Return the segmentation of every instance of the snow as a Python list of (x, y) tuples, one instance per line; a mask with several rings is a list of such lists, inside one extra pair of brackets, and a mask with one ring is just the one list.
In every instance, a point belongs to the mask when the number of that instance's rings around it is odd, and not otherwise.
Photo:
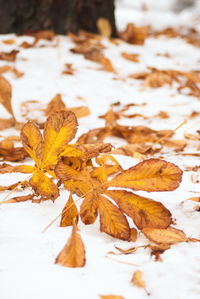
[[(56, 299), (78, 299), (82, 298), (93, 299), (98, 298), (98, 294), (114, 294), (123, 296), (127, 299), (148, 299), (145, 291), (131, 285), (130, 281), (134, 271), (140, 269), (143, 273), (147, 289), (153, 299), (196, 299), (200, 297), (199, 277), (200, 273), (200, 243), (183, 243), (173, 246), (162, 255), (164, 263), (156, 262), (151, 258), (148, 250), (140, 249), (135, 254), (106, 257), (107, 251), (114, 251), (114, 244), (125, 249), (137, 245), (147, 244), (145, 237), (140, 235), (136, 243), (131, 243), (117, 240), (99, 231), (99, 222), (89, 226), (79, 224), (81, 235), (86, 247), (87, 261), (85, 268), (76, 269), (66, 268), (54, 264), (55, 258), (66, 242), (71, 232), (71, 227), (63, 228), (59, 227), (59, 221), (55, 222), (45, 233), (41, 232), (61, 211), (67, 199), (68, 193), (63, 190), (59, 199), (53, 203), (49, 201), (38, 204), (29, 202), (1, 205), (0, 210), (0, 299)], [(8, 72), (5, 76), (13, 85), (13, 107), (18, 120), (22, 122), (20, 103), (27, 100), (38, 100), (42, 103), (38, 106), (43, 108), (56, 93), (61, 93), (64, 101), (69, 107), (88, 105), (92, 113), (88, 117), (79, 119), (78, 136), (90, 129), (102, 126), (105, 122), (97, 117), (108, 110), (110, 104), (119, 101), (123, 104), (134, 103), (146, 103), (146, 105), (133, 107), (131, 113), (141, 113), (151, 118), (144, 120), (140, 118), (119, 120), (121, 124), (146, 125), (154, 129), (174, 129), (193, 111), (199, 111), (199, 99), (178, 94), (174, 85), (170, 87), (166, 86), (157, 89), (143, 88), (139, 82), (126, 78), (130, 73), (145, 71), (149, 66), (163, 69), (198, 70), (200, 58), (199, 49), (178, 38), (170, 39), (162, 37), (158, 39), (148, 38), (144, 46), (135, 46), (124, 43), (116, 46), (107, 40), (103, 41), (107, 48), (104, 53), (112, 62), (119, 75), (96, 70), (99, 65), (69, 51), (74, 45), (69, 38), (59, 36), (56, 48), (51, 42), (40, 41), (49, 46), (41, 48), (20, 49), (17, 61), (13, 64), (26, 75), (17, 79)], [(188, 197), (199, 196), (200, 186), (191, 182), (191, 172), (185, 172), (181, 186), (173, 192), (152, 193), (138, 192), (138, 193), (160, 201), (169, 209), (176, 220), (177, 228), (182, 229), (188, 236), (200, 238), (199, 212), (193, 210), (196, 203), (189, 201), (182, 203)], [(162, 28), (169, 25), (196, 24), (191, 12), (184, 12), (178, 15), (160, 9), (165, 1), (160, 1), (159, 9), (152, 6), (148, 12), (141, 11), (139, 5), (133, 6), (131, 1), (118, 2), (116, 12), (118, 28), (123, 29), (128, 22), (134, 22), (139, 25), (150, 24), (156, 28)], [(183, 157), (170, 151), (165, 154), (165, 160), (176, 163), (182, 170), (185, 165), (199, 165), (198, 157)], [(199, 119), (194, 118), (176, 132), (176, 137), (181, 139), (184, 133), (193, 133), (199, 128)], [(26, 178), (24, 174), (6, 174), (0, 176), (0, 185), (7, 185)], [(140, 63), (134, 63), (127, 61), (120, 56), (121, 52), (135, 53), (140, 55)], [(139, 162), (130, 157), (115, 156), (125, 169)], [(65, 63), (72, 63), (76, 70), (73, 76), (61, 75)], [(12, 35), (1, 35), (0, 40), (15, 38), (17, 46), (23, 41), (33, 41), (28, 37), (16, 37)], [(152, 117), (160, 111), (167, 111), (170, 115), (169, 119), (162, 120)], [(6, 136), (19, 134), (13, 129), (2, 131), (1, 135)], [(11, 51), (16, 45), (6, 45), (1, 43), (1, 51)], [(123, 144), (119, 139), (108, 139), (116, 146)], [(8, 117), (6, 111), (0, 106), (0, 117)], [(157, 56), (154, 54), (168, 52), (172, 57)], [(119, 263), (116, 261), (123, 261), (137, 266)], [(28, 194), (24, 191), (13, 194), (17, 195)], [(84, 97), (86, 101), (78, 100), (78, 96)], [(1, 194), (1, 201), (5, 196), (6, 192)], [(36, 112), (32, 111), (32, 117), (36, 117)], [(6, 64), (0, 60), (0, 66)], [(114, 80), (117, 76), (122, 80)], [(192, 148), (187, 151), (195, 152)]]

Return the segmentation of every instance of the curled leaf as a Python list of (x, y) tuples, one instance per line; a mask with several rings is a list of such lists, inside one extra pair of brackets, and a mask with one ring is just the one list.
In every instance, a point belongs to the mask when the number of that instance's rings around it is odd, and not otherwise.
[(84, 267), (86, 261), (85, 254), (85, 249), (84, 244), (79, 233), (78, 234), (78, 229), (74, 220), (72, 233), (66, 244), (57, 257), (55, 263), (67, 267), (71, 267), (75, 268), (80, 267)]

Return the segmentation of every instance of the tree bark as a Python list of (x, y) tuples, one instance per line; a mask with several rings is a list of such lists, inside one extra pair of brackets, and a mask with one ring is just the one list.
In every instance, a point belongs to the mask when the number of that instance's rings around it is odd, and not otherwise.
[(105, 18), (109, 20), (112, 28), (112, 35), (116, 36), (116, 30), (114, 14), (114, 0), (5, 0), (0, 0), (0, 33), (9, 33), (13, 32), (18, 33), (22, 33), (27, 31), (44, 30), (52, 30), (60, 34), (64, 34), (67, 32), (77, 33), (81, 29), (96, 33), (97, 31), (96, 23), (99, 18)]

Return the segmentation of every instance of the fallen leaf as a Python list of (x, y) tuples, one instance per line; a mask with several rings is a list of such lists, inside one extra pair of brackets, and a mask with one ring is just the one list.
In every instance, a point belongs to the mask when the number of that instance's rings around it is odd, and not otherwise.
[(0, 76), (0, 102), (8, 112), (9, 113), (14, 117), (14, 115), (11, 104), (12, 90), (11, 84), (2, 76)]
[(72, 233), (66, 244), (57, 257), (55, 263), (66, 267), (71, 267), (75, 268), (80, 267), (84, 267), (86, 261), (84, 244), (79, 233), (78, 234), (78, 229), (74, 220), (73, 225)]
[(144, 161), (137, 164), (137, 165), (130, 168), (117, 175), (111, 180), (109, 182), (109, 186), (122, 187), (129, 188), (135, 190), (142, 190), (150, 192), (154, 191), (170, 191), (176, 189), (179, 185), (181, 181), (182, 177), (182, 171), (174, 164), (167, 162), (163, 160), (155, 159), (149, 159)]
[(102, 299), (126, 299), (124, 297), (116, 295), (100, 295), (98, 296)]
[(172, 227), (169, 227), (165, 229), (151, 228), (144, 228), (142, 231), (147, 238), (151, 241), (158, 244), (168, 244), (170, 245), (181, 242), (186, 242), (190, 239), (188, 239), (183, 231)]
[(104, 193), (115, 201), (119, 207), (121, 211), (122, 211), (130, 217), (138, 228), (142, 229), (146, 227), (165, 228), (169, 226), (172, 223), (171, 214), (169, 210), (165, 208), (163, 204), (148, 198), (143, 197), (127, 191), (123, 190), (109, 190)]
[(105, 18), (99, 18), (97, 21), (97, 27), (100, 34), (101, 35), (106, 38), (110, 38), (112, 33), (112, 30), (109, 20)]
[(77, 225), (78, 221), (78, 218), (79, 214), (76, 206), (71, 193), (70, 192), (69, 198), (65, 206), (62, 211), (61, 219), (60, 224), (61, 227), (69, 226), (73, 225), (73, 219), (75, 219)]
[(44, 168), (48, 166), (52, 166), (56, 165), (58, 158), (58, 150), (61, 148), (74, 138), (75, 135), (77, 130), (77, 124), (78, 126), (77, 120), (73, 112), (67, 111), (59, 111), (61, 112), (56, 112), (48, 117), (47, 121), (45, 122), (44, 131), (44, 141), (43, 145), (42, 152), (41, 166)]
[(131, 283), (136, 286), (140, 288), (145, 288), (146, 286), (142, 276), (143, 276), (142, 272), (140, 270), (136, 270), (138, 271), (135, 271), (131, 280)]
[(53, 113), (59, 111), (64, 110), (66, 109), (66, 105), (65, 104), (62, 100), (62, 98), (60, 94), (57, 94), (56, 96), (52, 98), (52, 99), (49, 103), (46, 109), (45, 110), (45, 114), (46, 116), (50, 116)]
[(138, 63), (136, 62), (139, 62), (139, 58), (138, 60), (139, 54), (132, 54), (124, 52), (122, 52), (121, 55), (122, 57), (130, 61)]
[(10, 199), (5, 201), (4, 203), (15, 203), (22, 202), (30, 200), (33, 200), (33, 195), (24, 195), (26, 196), (22, 196), (14, 197)]
[(0, 52), (0, 60), (4, 60), (12, 62), (16, 60), (16, 57), (19, 52), (18, 50), (13, 50), (10, 52)]
[(126, 218), (122, 212), (121, 212), (117, 206), (116, 206), (103, 196), (99, 196), (98, 200), (98, 204), (100, 219), (100, 230), (116, 238), (123, 240), (129, 240), (131, 235), (131, 232)]

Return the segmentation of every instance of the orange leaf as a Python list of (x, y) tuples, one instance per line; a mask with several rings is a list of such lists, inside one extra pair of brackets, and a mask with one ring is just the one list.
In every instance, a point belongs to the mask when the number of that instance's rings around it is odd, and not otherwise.
[(176, 165), (163, 160), (155, 159), (148, 159), (124, 171), (116, 176), (109, 182), (109, 186), (116, 187), (122, 187), (129, 188), (135, 190), (141, 190), (150, 192), (161, 191), (172, 191), (178, 187), (182, 179), (182, 171)]
[(158, 244), (174, 244), (176, 243), (189, 241), (190, 239), (186, 237), (185, 233), (181, 230), (171, 227), (166, 228), (168, 229), (162, 229), (144, 228), (142, 231), (147, 238), (151, 241)]
[(98, 201), (98, 205), (100, 217), (100, 230), (116, 238), (118, 238), (124, 240), (129, 240), (130, 236), (130, 228), (126, 218), (123, 213), (119, 210), (119, 208), (112, 203), (106, 198), (105, 197), (100, 195)]
[(112, 33), (112, 30), (109, 20), (105, 18), (99, 18), (97, 21), (97, 27), (100, 34), (101, 35), (106, 38), (110, 38)]
[(100, 295), (98, 296), (102, 299), (126, 299), (124, 297), (116, 295)]
[(65, 145), (74, 138), (75, 134), (77, 130), (77, 121), (76, 117), (74, 113), (69, 111), (60, 111), (54, 113), (49, 116), (45, 124), (44, 131), (44, 142), (42, 152), (42, 167), (45, 168), (50, 166), (54, 166), (57, 162), (58, 158), (58, 151)]
[(77, 225), (78, 219), (78, 211), (73, 199), (72, 195), (70, 192), (69, 198), (64, 208), (63, 209), (61, 217), (60, 226), (62, 227), (69, 226), (73, 225), (73, 219), (75, 219)]
[(45, 175), (40, 169), (36, 170), (30, 180), (30, 184), (34, 190), (36, 194), (54, 200), (59, 196), (59, 192), (58, 187), (54, 184), (50, 178)]
[(80, 215), (81, 219), (84, 224), (93, 224), (95, 221), (97, 217), (98, 213), (98, 204), (96, 196), (97, 196), (94, 192), (90, 192), (90, 193), (86, 195), (81, 205), (80, 210)]
[(138, 271), (135, 271), (131, 280), (132, 283), (136, 286), (140, 288), (145, 288), (145, 284), (142, 277), (142, 272), (140, 270), (136, 270)]
[(0, 102), (8, 112), (9, 113), (14, 117), (14, 115), (11, 104), (12, 90), (11, 84), (10, 84), (8, 80), (7, 80), (2, 76), (0, 76)]
[(75, 268), (80, 267), (84, 267), (86, 261), (84, 244), (79, 233), (78, 234), (78, 229), (74, 220), (72, 233), (66, 244), (57, 257), (55, 263), (67, 267), (73, 267)]
[(22, 127), (21, 132), (21, 137), (22, 143), (24, 148), (31, 157), (35, 162), (37, 166), (39, 166), (41, 157), (42, 145), (42, 136), (39, 129), (36, 124), (32, 123), (34, 122), (29, 121)]
[(137, 227), (141, 229), (147, 227), (161, 228), (165, 228), (169, 226), (172, 222), (171, 217), (171, 213), (166, 209), (162, 203), (154, 201), (154, 200), (140, 196), (130, 192), (123, 190), (109, 190), (104, 193), (112, 198), (117, 204), (122, 211), (132, 218)]

